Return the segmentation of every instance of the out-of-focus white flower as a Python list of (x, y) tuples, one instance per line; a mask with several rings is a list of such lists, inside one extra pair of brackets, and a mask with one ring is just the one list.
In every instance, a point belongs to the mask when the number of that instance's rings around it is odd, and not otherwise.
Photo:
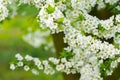
[(48, 61), (47, 60), (43, 60), (45, 61), (42, 61), (43, 65), (47, 66), (48, 65)]
[(23, 61), (22, 63), (21, 61), (16, 64), (20, 67), (24, 66), (23, 65)]
[(4, 20), (8, 15), (8, 10), (1, 2), (0, 4), (0, 21)]
[(48, 59), (50, 60), (48, 61), (50, 61), (56, 65), (60, 63), (59, 62), (60, 60), (52, 57)]
[(14, 64), (10, 64), (10, 68), (11, 70), (15, 70), (15, 68), (16, 68)]
[(23, 58), (18, 52), (15, 56), (17, 59), (18, 60), (20, 61), (24, 59)]
[(39, 75), (39, 74), (38, 70), (34, 69), (31, 70), (33, 74), (38, 75)]
[(31, 68), (29, 66), (25, 65), (24, 68), (25, 71), (27, 71)]
[(62, 64), (56, 66), (56, 70), (59, 71), (63, 70), (65, 66)]
[(40, 62), (39, 58), (33, 58), (33, 60), (36, 66), (40, 66), (41, 64), (41, 60)]
[(28, 62), (29, 61), (33, 60), (33, 57), (29, 55), (26, 55), (25, 58)]

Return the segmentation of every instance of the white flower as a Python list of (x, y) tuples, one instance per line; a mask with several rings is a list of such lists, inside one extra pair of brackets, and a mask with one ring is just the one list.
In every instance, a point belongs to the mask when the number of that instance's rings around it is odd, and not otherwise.
[(117, 61), (120, 62), (120, 58), (118, 58)]
[(55, 70), (51, 69), (50, 72), (50, 73), (52, 76), (55, 72)]
[(33, 60), (33, 57), (29, 55), (26, 55), (25, 58), (28, 62), (29, 61)]
[(14, 64), (10, 64), (10, 68), (11, 70), (15, 70), (15, 68), (16, 68)]
[(40, 62), (39, 58), (33, 58), (33, 60), (36, 66), (40, 66), (41, 64), (41, 60)]
[(48, 59), (50, 60), (48, 61), (50, 61), (55, 64), (57, 65), (58, 64), (60, 60), (52, 57)]
[(19, 0), (20, 3), (29, 4), (30, 4), (32, 0)]
[(56, 9), (52, 15), (54, 18), (55, 19), (63, 18), (64, 17), (62, 13), (59, 9), (56, 8)]
[(54, 5), (54, 0), (46, 0), (46, 4)]
[(49, 69), (45, 69), (44, 72), (45, 74), (49, 74), (50, 72), (50, 70)]
[(64, 63), (68, 62), (67, 61), (66, 58), (61, 58), (61, 62)]
[(20, 61), (24, 59), (23, 58), (18, 52), (15, 56), (17, 59), (18, 60)]
[(38, 75), (39, 75), (39, 74), (38, 70), (34, 69), (31, 70), (33, 74)]
[[(77, 61), (77, 66), (82, 66), (84, 63), (82, 60), (78, 62)], [(73, 64), (73, 66), (74, 66), (74, 65)]]
[(21, 62), (18, 62), (17, 64), (19, 67), (23, 66), (23, 62), (19, 61)]
[(25, 65), (24, 68), (25, 71), (28, 71), (30, 69), (29, 66)]
[(1, 2), (0, 4), (0, 21), (4, 20), (8, 15), (8, 10)]
[(66, 62), (65, 64), (66, 68), (71, 68), (72, 66), (71, 62)]
[(118, 62), (116, 61), (112, 61), (111, 66), (110, 64), (111, 68), (116, 68), (118, 64)]
[(47, 66), (48, 65), (48, 61), (47, 60), (43, 60), (45, 61), (42, 61), (43, 65)]
[(112, 75), (113, 71), (112, 70), (110, 71), (107, 70), (106, 72), (108, 76), (109, 74), (109, 76)]
[(56, 70), (59, 71), (63, 70), (65, 66), (62, 64), (60, 64), (56, 66)]
[(39, 65), (36, 67), (40, 70), (44, 69), (43, 68), (43, 65)]

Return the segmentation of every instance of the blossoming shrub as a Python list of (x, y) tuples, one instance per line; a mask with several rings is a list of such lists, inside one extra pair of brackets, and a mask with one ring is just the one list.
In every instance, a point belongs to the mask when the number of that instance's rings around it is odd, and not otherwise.
[[(27, 55), (24, 57), (19, 54), (15, 54), (16, 61), (9, 66), (13, 70), (20, 67), (23, 67), (25, 71), (31, 70), (33, 74), (39, 75), (39, 70), (43, 70), (46, 74), (53, 74), (57, 71), (61, 72), (65, 72), (66, 74), (70, 74), (70, 73), (74, 74), (79, 73), (81, 74), (80, 80), (103, 80), (103, 76), (104, 77), (108, 75), (111, 75), (113, 71), (117, 66), (118, 62), (120, 62), (120, 10), (120, 4), (119, 0), (0, 0), (0, 21), (4, 20), (8, 15), (8, 11), (9, 12), (6, 6), (16, 2), (17, 5), (26, 4), (33, 5), (40, 10), (38, 15), (37, 17), (39, 24), (40, 22), (40, 27), (44, 28), (48, 28), (51, 32), (53, 34), (61, 32), (63, 32), (65, 36), (64, 37), (64, 43), (67, 43), (68, 45), (61, 54), (62, 55), (58, 58), (49, 57), (51, 58), (42, 61), (38, 59), (40, 58), (33, 57), (29, 55)], [(95, 16), (88, 14), (95, 8), (95, 6), (98, 11), (107, 7), (109, 7), (109, 9), (113, 14), (110, 18), (105, 20), (101, 20)], [(113, 41), (109, 43), (109, 39), (113, 39)]]

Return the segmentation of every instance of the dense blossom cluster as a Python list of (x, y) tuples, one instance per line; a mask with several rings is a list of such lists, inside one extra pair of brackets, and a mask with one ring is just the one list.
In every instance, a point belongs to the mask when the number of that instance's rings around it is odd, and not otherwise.
[[(19, 1), (21, 5), (22, 3), (31, 5), (35, 5), (36, 7), (40, 9), (40, 11), (37, 18), (41, 25), (41, 27), (45, 27), (50, 29), (53, 34), (55, 33), (64, 32), (65, 36), (64, 38), (64, 42), (68, 44), (68, 47), (65, 48), (66, 52), (66, 54), (70, 52), (74, 55), (73, 56), (69, 58), (66, 57), (58, 59), (56, 58), (50, 58), (47, 60), (40, 61), (38, 58), (35, 58), (28, 55), (25, 56), (25, 58), (18, 54), (15, 56), (17, 60), (16, 64), (11, 64), (10, 68), (13, 70), (17, 67), (23, 67), (25, 71), (31, 70), (35, 75), (39, 74), (39, 70), (43, 70), (47, 74), (54, 74), (56, 69), (56, 71), (64, 72), (68, 74), (72, 73), (73, 74), (78, 73), (82, 74), (80, 80), (103, 80), (103, 74), (102, 76), (103, 71), (107, 75), (111, 75), (113, 71), (117, 66), (118, 62), (120, 62), (120, 57), (119, 59), (120, 53), (120, 14), (112, 15), (109, 19), (105, 20), (101, 20), (95, 16), (93, 16), (89, 14), (94, 7), (97, 7), (98, 10), (105, 8), (107, 6), (111, 6), (118, 11), (120, 10), (120, 4), (119, 0), (16, 0)], [(11, 3), (6, 0), (1, 0), (0, 4), (0, 21), (4, 19), (8, 14), (8, 11), (5, 5)], [(26, 60), (27, 62), (32, 61), (31, 64), (33, 64), (37, 67), (34, 68), (26, 63), (25, 64)], [(107, 40), (113, 38), (113, 43), (107, 42)], [(106, 64), (110, 66), (105, 67)], [(115, 5), (117, 6), (112, 6)]]

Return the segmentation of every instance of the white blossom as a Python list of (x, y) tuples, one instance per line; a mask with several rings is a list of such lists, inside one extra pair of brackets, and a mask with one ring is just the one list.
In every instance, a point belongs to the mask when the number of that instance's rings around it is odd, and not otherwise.
[(10, 64), (10, 68), (11, 70), (15, 70), (15, 68), (16, 68), (14, 64)]
[(56, 66), (56, 70), (59, 71), (63, 70), (65, 66), (62, 64)]
[(18, 52), (15, 56), (17, 59), (18, 60), (20, 61), (24, 59), (23, 58)]
[(8, 15), (8, 10), (1, 2), (0, 4), (0, 21), (4, 20)]
[(18, 62), (17, 64), (19, 67), (23, 66), (23, 62), (19, 61), (21, 62)]
[(33, 74), (38, 75), (39, 75), (39, 72), (35, 69), (33, 69), (31, 70)]
[(25, 71), (27, 71), (31, 68), (29, 66), (25, 65), (24, 68)]
[(33, 60), (33, 57), (29, 55), (26, 55), (25, 58), (28, 62), (29, 61)]

